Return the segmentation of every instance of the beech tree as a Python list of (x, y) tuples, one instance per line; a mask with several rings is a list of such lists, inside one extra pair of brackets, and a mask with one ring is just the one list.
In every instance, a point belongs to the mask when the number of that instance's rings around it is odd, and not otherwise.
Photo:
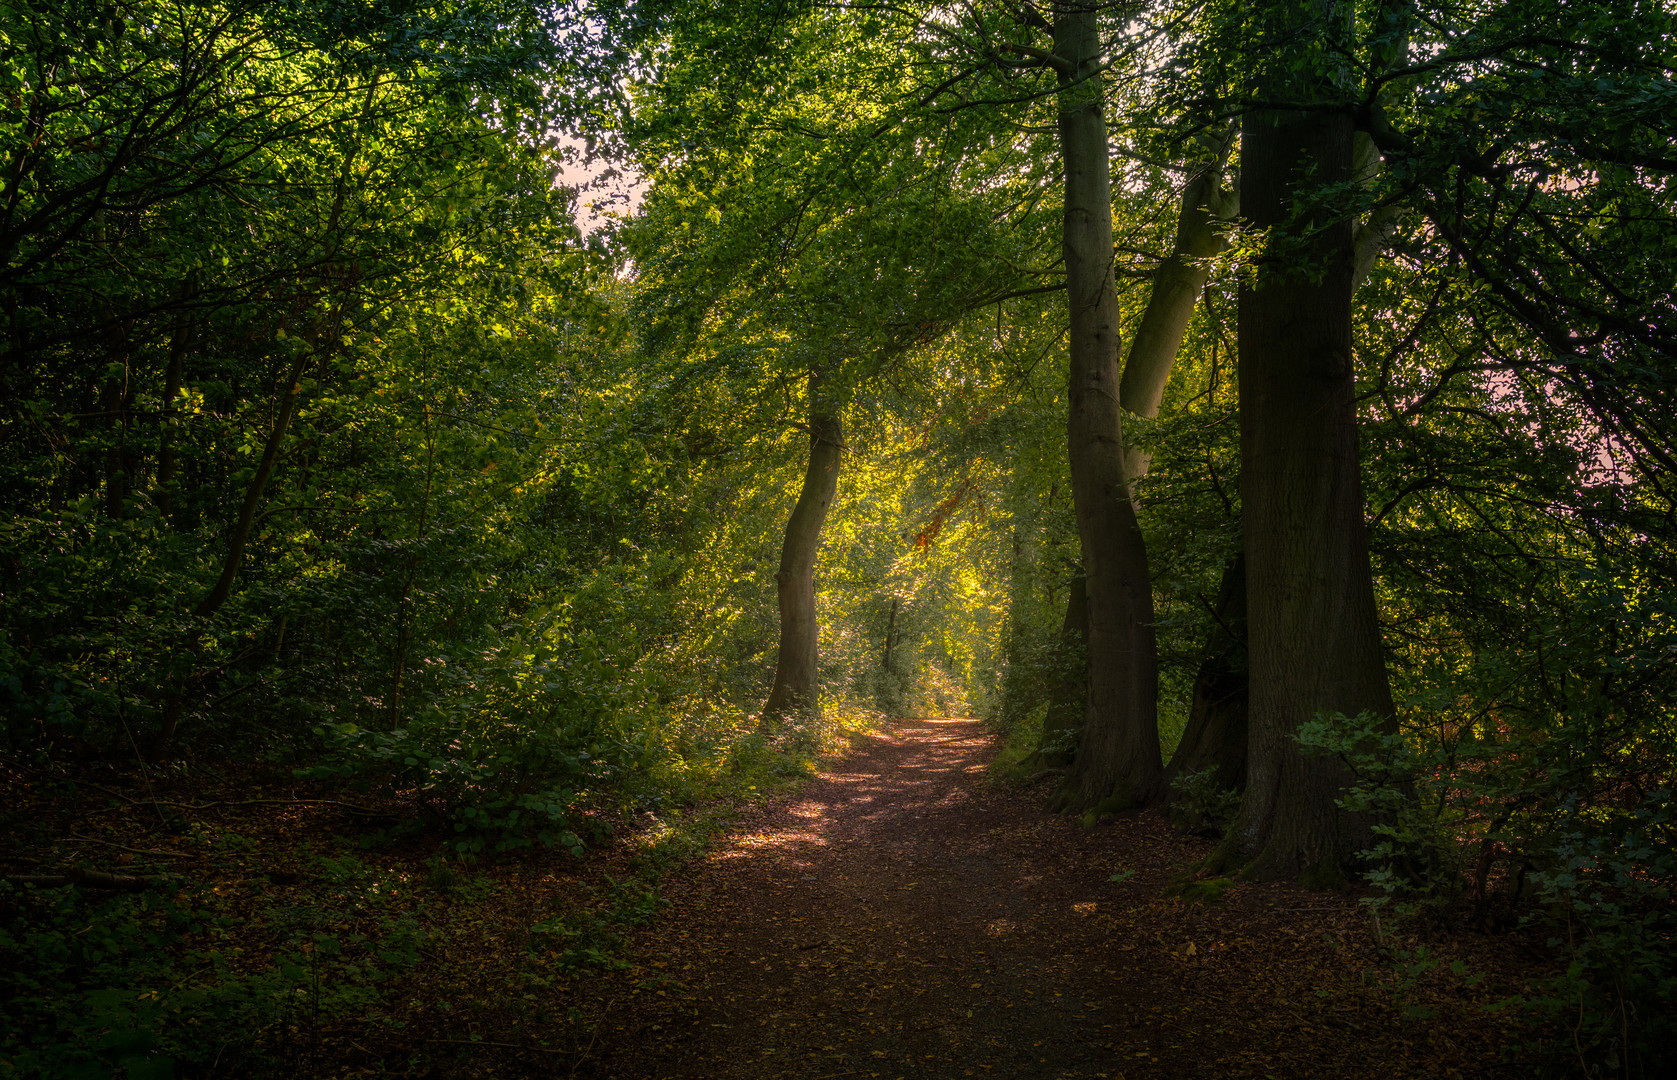
[(1250, 735), (1247, 790), (1219, 857), (1239, 864), (1247, 876), (1335, 878), (1368, 841), (1367, 827), (1334, 804), (1351, 777), (1336, 760), (1303, 756), (1293, 734), (1320, 713), (1393, 715), (1366, 543), (1352, 344), (1353, 220), (1320, 205), (1299, 213), (1305, 184), (1332, 185), (1351, 182), (1354, 124), (1328, 69), (1327, 41), (1343, 38), (1326, 5), (1285, 5), (1264, 27), (1274, 39), (1296, 43), (1289, 70), (1276, 63), (1263, 71), (1257, 93), (1292, 107), (1249, 112), (1243, 120), (1241, 196), (1243, 215), (1266, 236), (1253, 280), (1242, 284), (1239, 303), (1242, 515), (1246, 565)]
[[(932, 130), (904, 102), (913, 85), (889, 63), (890, 43), (875, 32), (892, 21), (796, 10), (754, 13), (755, 36), (742, 42), (734, 25), (676, 4), (665, 7), (658, 31), (688, 60), (677, 77), (646, 88), (637, 108), (638, 163), (652, 180), (647, 213), (630, 240), (641, 253), (642, 308), (661, 347), (693, 349), (694, 358), (748, 343), (771, 368), (771, 385), (802, 388), (796, 414), (770, 420), (808, 437), (801, 487), (787, 514), (776, 572), (778, 637), (772, 685), (760, 716), (764, 724), (812, 715), (820, 698), (816, 570), (824, 522), (838, 490), (846, 444), (843, 414), (864, 388), (879, 389), (908, 353), (945, 332), (962, 313), (1019, 290), (1018, 240), (1000, 225), (1021, 212), (1011, 184), (995, 184), (996, 169), (970, 166), (996, 134), (975, 115)], [(689, 138), (695, 114), (731, 134), (696, 149)]]
[[(442, 857), (550, 843), (580, 856), (610, 828), (761, 790), (890, 717), (963, 710), (1000, 738), (995, 767), (1099, 827), (1108, 812), (1151, 812), (1221, 841), (1193, 873), (1341, 886), (1361, 874), (1375, 904), (1429, 895), (1479, 930), (1560, 920), (1550, 978), (1521, 990), (1538, 1040), (1561, 1031), (1567, 1069), (1633, 1074), (1671, 1042), (1672, 790), (1677, 781), (1677, 159), (1677, 21), (1670, 0), (1279, 0), (857, 2), (629, 0), (540, 8), (513, 0), (0, 2), (0, 318), (0, 743), (8, 776), (48, 813), (11, 854), (42, 863), (125, 852), (217, 872), (199, 837), (155, 845), (151, 809), (239, 818), (228, 785), (353, 784), (353, 805), (310, 799), (316, 838), (388, 812), (411, 880), (386, 912), (441, 917)], [(46, 888), (174, 888), (174, 877), (32, 866), (4, 897), (45, 936), (11, 935), (26, 1021), (7, 1045), (79, 1072), (245, 1069), (203, 1032), (238, 1027), (286, 984), (284, 928), (262, 917), (238, 973), (198, 964), (199, 917), (171, 918), (163, 954), (187, 979), (159, 982), (152, 907), (87, 906), (115, 953), (92, 967), (56, 946), (84, 927)], [(638, 174), (644, 201), (582, 234), (563, 164), (601, 155)], [(366, 989), (351, 941), (324, 969)], [(536, 1062), (533, 1028), (496, 1051)], [(239, 888), (217, 892), (240, 919), (256, 910)], [(88, 777), (122, 805), (90, 806)], [(411, 954), (406, 915), (384, 929)]]
[[(1019, 109), (1024, 116), (1052, 92), (1057, 140), (1053, 146), (1062, 181), (1060, 246), (1067, 317), (1067, 450), (1081, 549), (1087, 617), (1083, 635), (1088, 660), (1087, 701), (1063, 804), (1082, 810), (1108, 811), (1151, 802), (1163, 795), (1163, 772), (1157, 732), (1157, 653), (1145, 542), (1130, 498), (1119, 395), (1121, 334), (1114, 268), (1112, 200), (1104, 86), (1115, 6), (1091, 1), (1040, 8), (1029, 3), (950, 12), (934, 8), (906, 12), (918, 53), (929, 70), (918, 107), (934, 115), (999, 111), (994, 123), (1014, 123), (1006, 112)], [(1043, 73), (1053, 77), (1052, 91), (1038, 82)]]
[(772, 689), (762, 711), (765, 722), (804, 716), (818, 708), (819, 678), (817, 650), (818, 632), (815, 581), (815, 568), (822, 528), (836, 493), (844, 447), (842, 419), (837, 403), (827, 396), (824, 375), (818, 367), (809, 374), (807, 388), (809, 452), (802, 488), (786, 525), (779, 564), (775, 575), (779, 621), (779, 643)]
[[(1060, 171), (1060, 266), (1020, 276), (1035, 289), (1066, 289), (1068, 453), (1088, 583), (1089, 620), (1075, 619), (1089, 646), (1087, 697), (1067, 805), (1108, 809), (1162, 795), (1165, 778), (1212, 768), (1226, 787), (1252, 786), (1219, 862), (1257, 876), (1345, 872), (1368, 841), (1368, 821), (1336, 805), (1351, 776), (1329, 756), (1301, 754), (1294, 734), (1320, 717), (1365, 715), (1388, 734), (1396, 716), (1365, 520), (1385, 521), (1438, 479), (1430, 475), (1382, 492), (1380, 510), (1365, 512), (1358, 404), (1370, 318), (1354, 302), (1390, 239), (1403, 260), (1422, 242), (1411, 225), (1419, 213), (1513, 318), (1539, 329), (1545, 342), (1569, 347), (1556, 310), (1618, 335), (1614, 347), (1660, 350), (1659, 335), (1611, 320), (1600, 297), (1641, 295), (1598, 260), (1538, 245), (1518, 255), (1502, 247), (1555, 229), (1463, 231), (1470, 205), (1505, 223), (1574, 189), (1526, 185), (1514, 199), (1507, 170), (1451, 132), (1451, 118), (1483, 126), (1481, 114), (1457, 108), (1441, 73), (1530, 50), (1566, 53), (1553, 33), (1521, 26), (1509, 10), (1411, 19), (1402, 3), (1349, 8), (1297, 3), (1259, 13), (1219, 4), (1158, 6), (1143, 23), (1129, 7), (1094, 4), (937, 7), (862, 6), (829, 16), (822, 33), (853, 24), (901, 53), (905, 77), (857, 95), (880, 111), (868, 145), (912, 155), (935, 123), (988, 124)], [(1242, 274), (1235, 321), (1243, 445), (1240, 497), (1224, 504), (1243, 519), (1245, 551), (1212, 569), (1223, 581), (1205, 600), (1204, 647), (1185, 732), (1168, 771), (1158, 766), (1150, 564), (1145, 543), (1149, 485), (1181, 482), (1153, 475), (1152, 458), (1173, 427), (1165, 405), (1199, 294), (1231, 285), (1210, 280), (1211, 263), (1233, 238)], [(1161, 260), (1125, 265), (1114, 229), (1110, 133), (1147, 131), (1148, 147), (1183, 162), (1174, 240)], [(1658, 453), (1654, 416), (1617, 379), (1579, 380), (1593, 362), (1561, 365), (1604, 422)], [(1623, 168), (1660, 168), (1656, 156), (1592, 146), (1592, 153)], [(1601, 20), (1578, 16), (1566, 31), (1579, 41), (1611, 38)], [(1561, 290), (1567, 259), (1587, 267), (1594, 285)], [(1128, 350), (1121, 350), (1120, 306), (1128, 301), (1140, 312)], [(1548, 265), (1538, 288), (1516, 270), (1522, 256)], [(1553, 5), (1534, 4), (1518, 18), (1567, 22)], [(1121, 83), (1122, 112), (1106, 115), (1106, 86)], [(1532, 128), (1541, 139), (1576, 126), (1567, 118)], [(1157, 434), (1126, 439), (1126, 414)], [(998, 141), (964, 143), (973, 163)], [(1146, 284), (1117, 288), (1117, 267)], [(1427, 40), (1411, 49), (1412, 27), (1425, 24)]]

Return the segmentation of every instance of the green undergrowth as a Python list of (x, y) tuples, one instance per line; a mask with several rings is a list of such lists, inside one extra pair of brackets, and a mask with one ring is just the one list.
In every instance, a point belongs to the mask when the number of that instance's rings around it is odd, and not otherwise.
[(1038, 754), (1042, 741), (1042, 724), (1048, 708), (1043, 704), (1012, 723), (1002, 726), (1000, 732), (1000, 747), (988, 766), (989, 776), (994, 781), (1015, 786), (1027, 783), (1042, 770), (1041, 758)]
[(347, 855), (312, 857), (313, 887), (306, 893), (271, 891), (265, 878), (114, 895), (72, 887), (43, 889), (0, 882), (0, 984), (7, 1020), (0, 1032), (0, 1077), (76, 1078), (122, 1076), (135, 1080), (191, 1075), (277, 1075), (302, 1040), (342, 1017), (358, 1015), (375, 1025), (388, 1020), (387, 997), (420, 962), (435, 922), (428, 904), (401, 899), (405, 878)]

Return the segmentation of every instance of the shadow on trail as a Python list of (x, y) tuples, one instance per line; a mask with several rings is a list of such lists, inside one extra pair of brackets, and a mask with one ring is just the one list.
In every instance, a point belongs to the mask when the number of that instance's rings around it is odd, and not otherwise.
[(666, 883), (671, 908), (638, 945), (647, 977), (608, 1014), (577, 1074), (626, 1078), (1049, 1077), (1397, 1076), (1446, 1074), (1435, 1054), (1478, 1056), (1492, 1047), (1434, 1046), (1446, 1029), (1389, 1031), (1391, 1003), (1359, 976), (1373, 954), (1352, 945), (1366, 935), (1354, 900), (1270, 886), (1240, 886), (1221, 907), (1194, 907), (1161, 897), (1163, 885), (1204, 854), (1204, 845), (1176, 837), (1153, 815), (1132, 816), (1091, 831), (1041, 809), (1041, 794), (1010, 792), (989, 783), (984, 770), (995, 743), (975, 720), (902, 720), (785, 800), (762, 809), (699, 864)]

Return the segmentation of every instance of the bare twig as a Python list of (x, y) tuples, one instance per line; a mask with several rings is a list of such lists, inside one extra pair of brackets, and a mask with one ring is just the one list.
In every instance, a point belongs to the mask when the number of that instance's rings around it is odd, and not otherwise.
[(139, 890), (172, 884), (179, 879), (172, 875), (134, 876), (71, 868), (57, 874), (36, 874), (8, 875), (3, 879), (12, 884), (51, 888), (77, 884), (92, 888), (101, 888), (123, 890)]
[(220, 800), (195, 804), (149, 799), (135, 799), (120, 792), (94, 784), (89, 786), (121, 799), (132, 805), (160, 806), (188, 810), (203, 810), (218, 807), (257, 805), (319, 805), (338, 806), (366, 816), (380, 816), (384, 813), (340, 800), (326, 799), (292, 799), (270, 798), (243, 800)]
[(89, 842), (136, 854), (184, 858), (194, 857), (188, 853), (174, 851), (139, 849), (96, 838), (86, 837), (72, 832), (71, 836), (59, 842)]
[(571, 1054), (568, 1050), (486, 1040), (431, 1038), (423, 1040), (427, 1043), (479, 1047), (491, 1047), (530, 1052), (560, 1055)]

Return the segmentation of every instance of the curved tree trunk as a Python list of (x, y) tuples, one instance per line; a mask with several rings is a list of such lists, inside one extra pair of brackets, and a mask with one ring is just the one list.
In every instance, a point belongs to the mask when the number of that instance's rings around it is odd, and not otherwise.
[(1089, 699), (1082, 738), (1065, 796), (1068, 805), (1112, 810), (1153, 801), (1162, 793), (1162, 766), (1158, 741), (1156, 652), (1151, 585), (1144, 542), (1126, 483), (1119, 396), (1119, 316), (1114, 280), (1109, 165), (1100, 73), (1101, 49), (1094, 4), (1059, 8), (1053, 22), (1054, 55), (1060, 83), (1058, 124), (1065, 176), (1064, 256), (1070, 314), (1068, 452), (1088, 598)]
[[(1220, 226), (1238, 212), (1238, 195), (1222, 189), (1223, 169), (1232, 139), (1213, 146), (1211, 156), (1183, 189), (1173, 250), (1155, 271), (1148, 300), (1124, 367), (1120, 398), (1126, 411), (1151, 420), (1159, 415), (1165, 391), (1190, 320), (1210, 274), (1208, 260), (1228, 247)], [(1219, 788), (1244, 789), (1247, 746), (1247, 690), (1244, 648), (1245, 596), (1244, 556), (1240, 556), (1225, 569), (1213, 614), (1213, 622), (1194, 683), (1187, 726), (1163, 776), (1167, 798), (1171, 781), (1184, 774), (1210, 769)], [(1131, 484), (1148, 474), (1152, 457), (1149, 452), (1133, 444), (1126, 446), (1126, 472)]]
[(1344, 183), (1352, 179), (1352, 120), (1347, 112), (1318, 109), (1249, 115), (1243, 141), (1242, 201), (1254, 227), (1271, 231), (1255, 282), (1242, 282), (1238, 318), (1243, 513), (1248, 590), (1250, 739), (1247, 792), (1213, 863), (1240, 866), (1254, 880), (1299, 876), (1318, 884), (1337, 880), (1369, 842), (1369, 823), (1334, 806), (1349, 777), (1340, 762), (1301, 754), (1294, 732), (1322, 711), (1392, 713), (1365, 537), (1351, 343), (1353, 228), (1351, 221), (1294, 220), (1300, 185)]
[[(1226, 249), (1228, 243), (1219, 226), (1237, 213), (1237, 198), (1221, 188), (1222, 170), (1229, 146), (1216, 146), (1212, 157), (1184, 188), (1173, 250), (1154, 272), (1148, 301), (1125, 361), (1119, 399), (1127, 412), (1151, 420), (1159, 415), (1165, 391), (1190, 320), (1210, 273), (1207, 260)], [(1147, 473), (1152, 455), (1135, 445), (1126, 447), (1126, 473), (1131, 482)]]
[(265, 491), (297, 408), (303, 374), (309, 363), (319, 357), (318, 352), (299, 350), (283, 382), (273, 422), (256, 469), (246, 488), (216, 583), (195, 608), (195, 616), (208, 618), (216, 614), (229, 597), (241, 565)]
[(812, 373), (809, 380), (810, 454), (803, 487), (786, 526), (777, 580), (780, 634), (774, 685), (762, 712), (761, 725), (815, 715), (819, 707), (817, 642), (818, 630), (813, 573), (823, 525), (836, 492), (843, 438), (838, 408), (823, 396), (824, 380), (819, 373)]
[[(1157, 417), (1185, 332), (1210, 272), (1206, 260), (1224, 250), (1228, 244), (1218, 227), (1237, 213), (1238, 197), (1220, 187), (1230, 143), (1226, 141), (1211, 147), (1211, 155), (1184, 188), (1173, 250), (1155, 271), (1148, 301), (1123, 368), (1119, 399), (1126, 412), (1149, 419)], [(1040, 757), (1046, 762), (1061, 763), (1070, 760), (1070, 751), (1055, 751), (1071, 742), (1064, 729), (1080, 728), (1088, 681), (1080, 671), (1076, 678), (1057, 683), (1044, 729), (1042, 746), (1052, 748)], [(1076, 632), (1078, 651), (1082, 649), (1086, 620), (1086, 597), (1081, 576), (1068, 600), (1064, 636)], [(1132, 444), (1125, 448), (1125, 477), (1130, 484), (1148, 472), (1151, 454)], [(1217, 689), (1212, 698), (1202, 698), (1197, 691), (1188, 729), (1193, 732), (1207, 721), (1204, 704), (1222, 700), (1228, 695)], [(1228, 656), (1208, 654), (1204, 665), (1228, 666)], [(1066, 713), (1076, 694), (1076, 717)], [(1239, 753), (1244, 758), (1243, 712)], [(1244, 595), (1240, 595), (1240, 618), (1244, 619)], [(1174, 767), (1166, 772), (1166, 782), (1178, 772)], [(1243, 709), (1244, 683), (1239, 691)]]

